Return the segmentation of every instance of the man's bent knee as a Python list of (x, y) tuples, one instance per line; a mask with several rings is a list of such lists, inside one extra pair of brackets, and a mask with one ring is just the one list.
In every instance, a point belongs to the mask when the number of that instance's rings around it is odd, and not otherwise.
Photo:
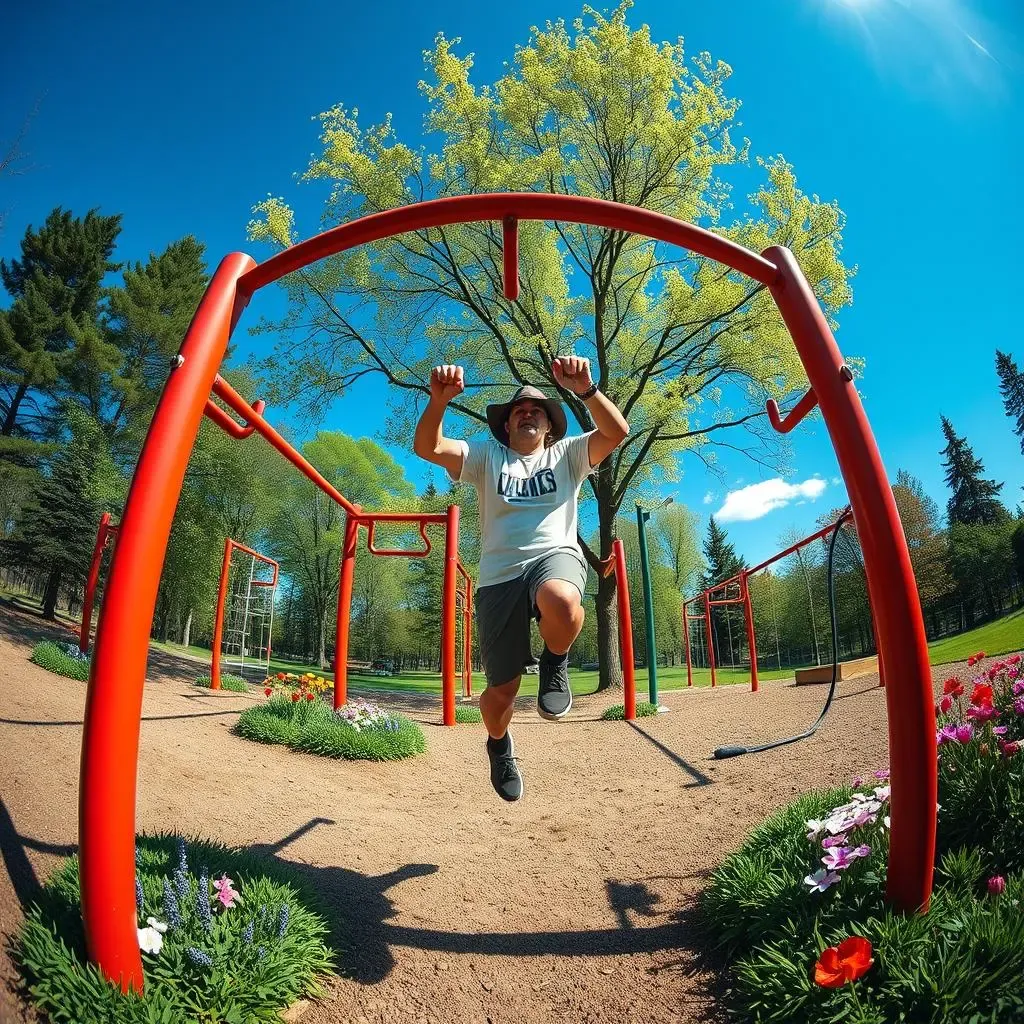
[(575, 585), (563, 580), (548, 580), (541, 584), (536, 593), (536, 603), (542, 619), (553, 620), (564, 626), (581, 626), (584, 616), (580, 593)]

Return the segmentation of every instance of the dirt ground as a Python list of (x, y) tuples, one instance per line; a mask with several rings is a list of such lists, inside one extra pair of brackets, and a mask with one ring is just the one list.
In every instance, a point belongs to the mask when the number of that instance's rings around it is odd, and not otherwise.
[[(873, 675), (842, 683), (830, 716), (814, 738), (770, 752), (717, 762), (710, 757), (715, 746), (785, 737), (814, 722), (826, 689), (768, 682), (757, 695), (740, 686), (662, 693), (670, 713), (629, 723), (599, 723), (599, 712), (621, 694), (578, 699), (567, 721), (545, 723), (525, 701), (512, 726), (526, 786), (522, 802), (504, 805), (489, 787), (482, 726), (442, 727), (439, 700), (379, 694), (380, 700), (420, 721), (428, 738), (426, 755), (394, 764), (335, 761), (251, 743), (229, 732), (238, 712), (259, 697), (211, 693), (190, 687), (197, 665), (151, 651), (141, 730), (137, 829), (169, 829), (257, 847), (300, 866), (327, 898), (341, 942), (341, 975), (328, 980), (328, 997), (305, 1010), (303, 1024), (387, 1022), (391, 1024), (537, 1024), (548, 1021), (665, 1024), (725, 1021), (708, 977), (696, 963), (692, 919), (693, 903), (709, 872), (764, 816), (807, 789), (846, 783), (853, 775), (888, 764), (884, 694)], [(0, 932), (13, 933), (35, 888), (77, 845), (77, 772), (86, 685), (50, 674), (27, 661), (33, 643), (59, 632), (22, 613), (0, 606), (0, 847), (7, 872), (0, 873)], [(14, 989), (15, 973), (5, 951), (0, 954), (0, 1021), (34, 1020)]]

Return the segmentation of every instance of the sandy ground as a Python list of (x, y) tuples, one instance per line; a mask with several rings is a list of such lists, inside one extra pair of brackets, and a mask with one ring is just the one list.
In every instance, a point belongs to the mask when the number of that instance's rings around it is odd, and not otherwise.
[[(341, 945), (340, 975), (327, 981), (328, 997), (305, 1012), (302, 1024), (340, 1022), (536, 1024), (540, 1022), (722, 1022), (725, 1018), (695, 957), (691, 912), (707, 874), (767, 814), (808, 789), (849, 782), (850, 776), (888, 764), (884, 695), (873, 676), (843, 682), (829, 718), (814, 738), (776, 751), (718, 762), (710, 757), (715, 746), (783, 737), (810, 725), (824, 700), (825, 687), (767, 683), (757, 695), (740, 686), (663, 693), (669, 713), (631, 723), (599, 723), (599, 712), (622, 695), (578, 699), (567, 721), (548, 724), (525, 702), (513, 725), (526, 793), (517, 805), (503, 804), (489, 787), (482, 726), (441, 727), (439, 701), (389, 695), (383, 700), (421, 722), (427, 737), (426, 755), (395, 764), (333, 761), (250, 743), (229, 732), (238, 712), (258, 697), (195, 690), (196, 664), (152, 652), (144, 697), (137, 818), (139, 831), (166, 828), (256, 846), (301, 867), (328, 899)], [(85, 685), (50, 674), (27, 661), (33, 643), (56, 632), (26, 615), (0, 607), (0, 847), (7, 872), (0, 873), (0, 932), (15, 931), (34, 889), (76, 845), (78, 768)], [(0, 1021), (33, 1020), (14, 988), (15, 973), (5, 951), (0, 954)]]

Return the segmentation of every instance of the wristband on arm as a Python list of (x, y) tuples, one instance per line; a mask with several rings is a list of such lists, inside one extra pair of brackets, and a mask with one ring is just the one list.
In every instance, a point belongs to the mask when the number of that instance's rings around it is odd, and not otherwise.
[(594, 396), (599, 389), (597, 384), (593, 383), (589, 389), (584, 392), (577, 395), (580, 400), (585, 402)]

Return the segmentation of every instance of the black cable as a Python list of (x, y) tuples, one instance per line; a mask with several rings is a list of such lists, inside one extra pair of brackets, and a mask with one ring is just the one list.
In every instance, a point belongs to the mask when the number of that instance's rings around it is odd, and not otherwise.
[(851, 512), (847, 511), (836, 521), (829, 545), (827, 563), (828, 597), (831, 622), (833, 661), (831, 682), (826, 701), (817, 719), (809, 729), (797, 735), (757, 746), (730, 746), (717, 748), (712, 756), (716, 759), (722, 759), (760, 752), (796, 742), (809, 737), (818, 729), (829, 710), (835, 694), (838, 677), (838, 626), (835, 597), (833, 566), (834, 551), (840, 531)]

